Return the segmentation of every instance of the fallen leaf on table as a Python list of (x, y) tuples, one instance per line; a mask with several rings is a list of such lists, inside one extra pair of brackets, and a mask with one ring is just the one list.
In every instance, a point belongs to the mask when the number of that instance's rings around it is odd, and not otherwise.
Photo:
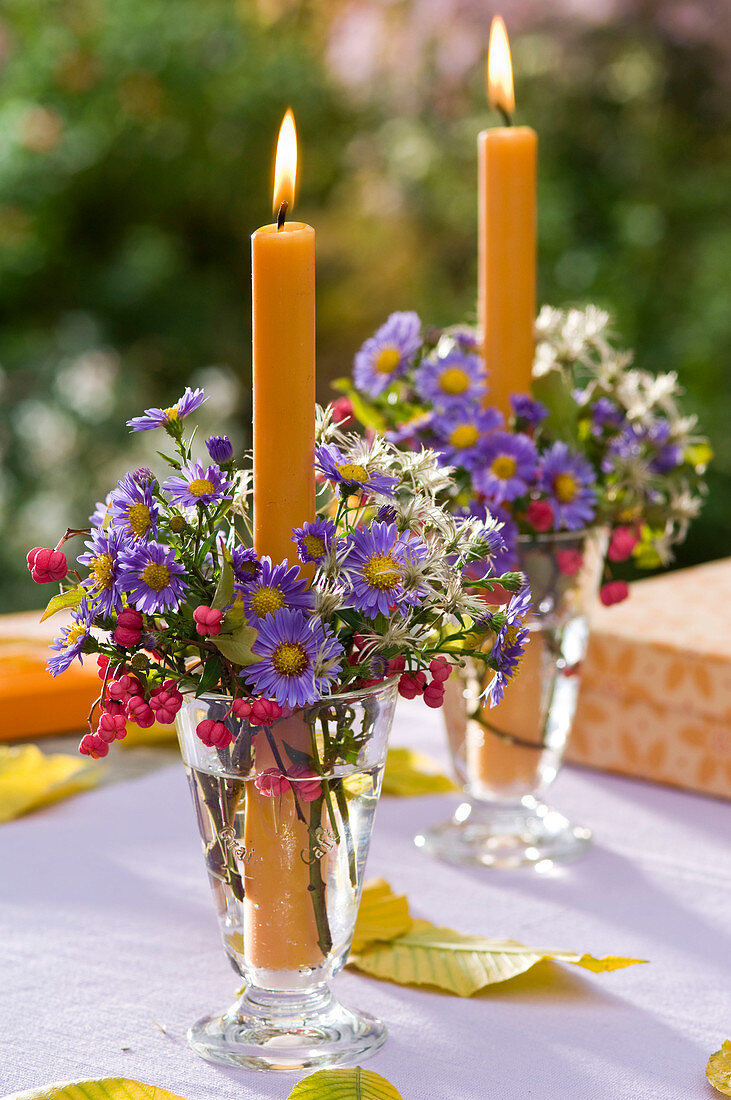
[(135, 1080), (123, 1078), (105, 1078), (103, 1079), (51, 1084), (7, 1096), (2, 1100), (184, 1100), (166, 1089), (145, 1084)]
[(720, 1049), (712, 1054), (709, 1058), (706, 1067), (706, 1077), (715, 1089), (724, 1095), (731, 1096), (731, 1041), (726, 1040)]
[(156, 722), (151, 727), (145, 728), (130, 723), (127, 727), (127, 735), (118, 744), (120, 748), (135, 748), (149, 745), (166, 744), (177, 744), (177, 733), (175, 724), (166, 725)]
[(388, 751), (384, 775), (382, 791), (386, 795), (411, 796), (451, 792), (458, 789), (449, 777), (441, 772), (436, 762), (426, 755), (404, 748), (392, 748)]
[(0, 746), (0, 822), (6, 822), (28, 812), (95, 786), (100, 778), (100, 769), (96, 763), (87, 758), (66, 754), (45, 754), (36, 746), (31, 744), (14, 747)]
[(433, 986), (461, 996), (469, 996), (489, 985), (505, 981), (526, 971), (542, 960), (553, 960), (570, 963), (600, 973), (640, 963), (644, 960), (608, 956), (601, 959), (568, 951), (525, 946), (517, 941), (493, 939), (464, 935), (450, 929), (437, 927), (426, 921), (414, 920), (410, 930), (387, 943), (372, 943), (349, 957), (349, 964), (370, 975), (400, 984)]
[(353, 1069), (340, 1069), (321, 1071), (306, 1077), (298, 1083), (290, 1094), (288, 1100), (402, 1100), (400, 1093), (385, 1078), (373, 1072), (357, 1067)]
[(351, 952), (358, 952), (375, 941), (391, 941), (411, 928), (412, 924), (406, 897), (394, 894), (389, 884), (383, 879), (376, 879), (365, 883), (363, 889), (357, 917)]

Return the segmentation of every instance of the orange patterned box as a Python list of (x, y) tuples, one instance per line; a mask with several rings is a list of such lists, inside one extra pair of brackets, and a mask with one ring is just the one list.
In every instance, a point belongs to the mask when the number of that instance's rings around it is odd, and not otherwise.
[(50, 654), (48, 648), (50, 642), (70, 620), (62, 613), (43, 623), (39, 623), (40, 611), (26, 613), (0, 616), (0, 741), (20, 740), (83, 730), (91, 703), (99, 693), (96, 659), (87, 659), (83, 668), (77, 660), (63, 675), (53, 679), (45, 669)]
[(634, 583), (629, 600), (610, 608), (597, 607), (592, 616), (590, 638), (568, 758), (577, 763), (725, 797), (731, 795), (731, 558)]

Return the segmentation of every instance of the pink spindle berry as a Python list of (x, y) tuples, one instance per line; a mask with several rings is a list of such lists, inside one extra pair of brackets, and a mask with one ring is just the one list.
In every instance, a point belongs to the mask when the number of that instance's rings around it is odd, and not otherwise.
[(33, 580), (37, 583), (47, 583), (58, 582), (64, 579), (68, 571), (67, 559), (63, 551), (39, 547), (35, 547), (27, 554), (27, 564)]
[(398, 691), (401, 696), (407, 699), (413, 699), (418, 695), (422, 694), (426, 685), (426, 674), (421, 671), (416, 673), (404, 673), (401, 677), (399, 681)]
[(564, 576), (573, 577), (579, 572), (583, 565), (583, 555), (578, 549), (563, 549), (556, 552), (556, 560), (560, 571)]
[(109, 665), (110, 659), (108, 656), (101, 654), (97, 655), (98, 673), (99, 678), (103, 681), (105, 677), (107, 669)]
[(268, 769), (257, 776), (254, 782), (256, 787), (260, 793), (268, 797), (278, 797), (290, 789), (291, 785), (287, 777), (276, 769)]
[(629, 528), (625, 526), (621, 526), (614, 529), (612, 532), (607, 553), (609, 560), (615, 562), (620, 562), (629, 558), (639, 541), (637, 535)]
[(542, 533), (550, 530), (554, 523), (554, 513), (550, 504), (546, 501), (537, 500), (530, 502), (526, 510), (526, 520), (533, 526), (535, 530)]
[(115, 740), (121, 740), (127, 735), (125, 715), (117, 714), (112, 714), (107, 711), (103, 711), (100, 717), (96, 733), (96, 735), (108, 744)]
[(132, 647), (138, 645), (141, 639), (143, 623), (142, 613), (134, 609), (126, 608), (117, 615), (117, 624), (114, 634), (114, 640), (116, 644), (125, 647)]
[(210, 607), (206, 605), (199, 605), (194, 611), (194, 618), (198, 634), (204, 636), (208, 635), (215, 636), (220, 634), (224, 615), (222, 611)]
[(104, 710), (109, 714), (113, 716), (121, 715), (126, 717), (126, 711), (125, 704), (119, 700), (109, 699), (104, 702)]
[(155, 714), (150, 705), (146, 702), (142, 696), (130, 695), (126, 702), (126, 710), (128, 718), (142, 728), (149, 728), (155, 723)]
[(440, 656), (431, 661), (429, 667), (431, 673), (434, 681), (440, 683), (444, 683), (449, 679), (453, 667), (446, 658)]
[(272, 700), (258, 699), (252, 702), (250, 720), (252, 725), (262, 725), (267, 726), (281, 717), (283, 712), (279, 704)]
[(231, 744), (234, 739), (227, 727), (221, 722), (216, 721), (212, 719), (204, 719), (196, 726), (196, 732), (201, 741), (208, 747), (224, 748)]
[(628, 585), (625, 581), (615, 580), (604, 585), (600, 591), (600, 598), (603, 605), (610, 606), (621, 602), (629, 596), (629, 589)]
[(161, 687), (154, 689), (151, 693), (149, 705), (155, 713), (157, 721), (163, 724), (172, 724), (183, 702), (182, 694), (178, 690), (174, 680), (166, 680)]
[(403, 672), (405, 668), (405, 658), (402, 654), (389, 660), (388, 665), (388, 674), (391, 675), (397, 672)]
[(341, 397), (332, 402), (332, 417), (333, 423), (338, 425), (342, 429), (350, 428), (355, 424), (354, 411), (352, 403), (348, 397)]
[(109, 750), (109, 746), (97, 733), (87, 733), (82, 738), (78, 748), (81, 754), (90, 756), (96, 759), (107, 756)]
[(443, 702), (445, 693), (444, 688), (444, 684), (433, 680), (432, 683), (428, 684), (424, 690), (423, 695), (423, 699), (426, 705), (435, 709), (441, 706)]
[(129, 697), (142, 695), (142, 686), (137, 678), (125, 673), (117, 678), (107, 683), (107, 691), (111, 698), (126, 703)]
[(232, 712), (235, 717), (239, 719), (249, 719), (252, 711), (252, 704), (247, 700), (239, 698), (233, 701), (232, 708)]
[(298, 764), (289, 768), (288, 774), (291, 780), (295, 780), (293, 787), (298, 798), (305, 802), (312, 802), (321, 796), (322, 790), (321, 780), (310, 770), (304, 765)]

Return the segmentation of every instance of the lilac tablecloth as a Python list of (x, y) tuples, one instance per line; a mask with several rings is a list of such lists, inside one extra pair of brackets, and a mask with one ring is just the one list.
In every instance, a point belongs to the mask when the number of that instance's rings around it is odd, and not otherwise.
[[(466, 932), (515, 938), (531, 944), (650, 959), (650, 964), (596, 977), (573, 967), (552, 965), (468, 1000), (389, 984), (346, 971), (335, 983), (344, 1002), (370, 1009), (389, 1023), (389, 1043), (367, 1065), (391, 1079), (406, 1100), (694, 1100), (713, 1096), (704, 1076), (705, 1059), (731, 1034), (729, 952), (731, 870), (728, 851), (729, 807), (720, 801), (568, 768), (555, 784), (553, 803), (595, 830), (596, 844), (582, 862), (549, 875), (457, 869), (435, 864), (413, 847), (412, 834), (420, 827), (445, 818), (455, 798), (382, 799), (368, 869), (408, 895), (416, 914)], [(217, 1068), (198, 1059), (185, 1044), (185, 1027), (199, 1015), (229, 1003), (236, 982), (221, 948), (182, 766), (178, 765), (98, 790), (0, 828), (0, 916), (2, 951), (0, 986), (0, 1095), (58, 1080), (123, 1075), (161, 1086), (192, 1100), (285, 1099), (296, 1078)], [(417, 704), (400, 706), (393, 739), (444, 759), (439, 716)]]

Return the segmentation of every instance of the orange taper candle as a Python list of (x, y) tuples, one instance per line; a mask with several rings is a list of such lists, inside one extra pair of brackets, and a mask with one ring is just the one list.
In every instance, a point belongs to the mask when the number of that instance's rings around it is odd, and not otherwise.
[(536, 308), (536, 190), (537, 134), (531, 127), (512, 127), (511, 120), (514, 104), (512, 69), (507, 36), (502, 18), (496, 16), (492, 23), (488, 56), (488, 96), (490, 105), (501, 113), (507, 125), (480, 132), (478, 139), (479, 191), (478, 264), (478, 317), (485, 363), (489, 372), (487, 404), (495, 406), (508, 416), (510, 394), (530, 392), (534, 350), (534, 327)]
[(288, 110), (280, 130), (275, 168), (274, 209), (279, 212), (277, 223), (259, 228), (252, 236), (253, 347), (253, 480), (254, 545), (259, 554), (269, 554), (275, 563), (287, 556), (291, 562), (296, 556), (291, 529), (315, 517), (314, 447), (315, 359), (315, 229), (303, 223), (286, 221), (285, 215), (294, 202), (297, 150), (293, 114)]

